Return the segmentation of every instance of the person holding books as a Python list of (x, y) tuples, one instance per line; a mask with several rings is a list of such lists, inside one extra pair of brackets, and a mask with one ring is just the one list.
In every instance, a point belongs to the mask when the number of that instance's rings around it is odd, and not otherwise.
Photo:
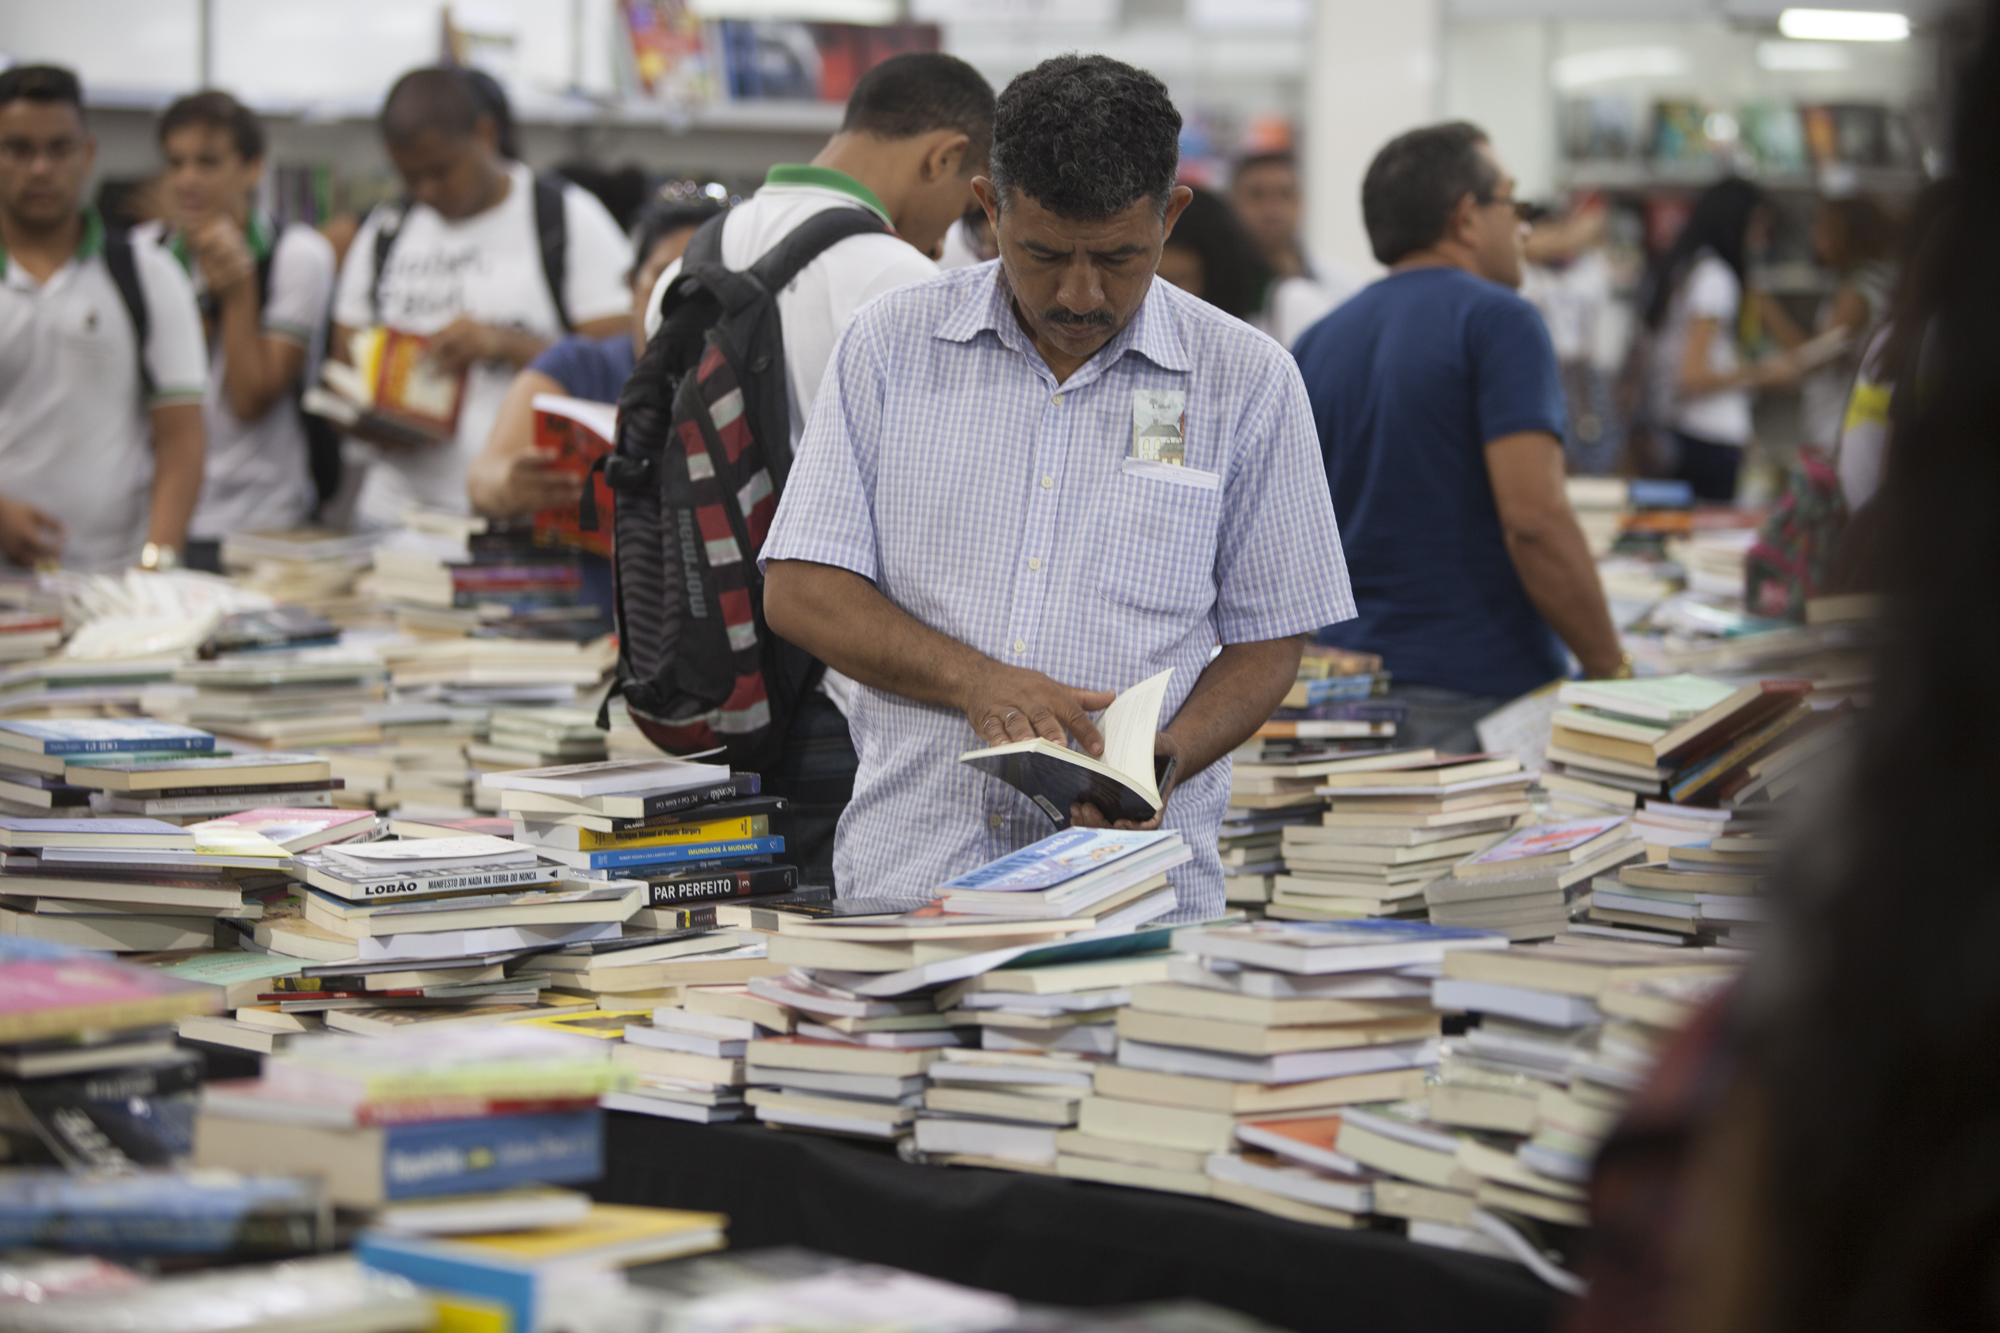
[(104, 218), (81, 198), (97, 154), (75, 74), (59, 67), (24, 65), (0, 73), (0, 551), (16, 566), (56, 563), (85, 572), (112, 572), (136, 564), (157, 569), (177, 563), (202, 483), (204, 444), (202, 401), (207, 372), (200, 317), (186, 275), (160, 247), (108, 230)]
[(1381, 655), (1394, 683), (1391, 693), (1411, 709), (1397, 743), (1457, 752), (1478, 750), (1474, 721), (1506, 700), (1566, 675), (1565, 642), (1592, 677), (1629, 673), (1589, 551), (1564, 492), (1564, 402), (1559, 367), (1545, 321), (1515, 290), (1522, 280), (1522, 236), (1512, 182), (1478, 127), (1454, 122), (1411, 131), (1380, 150), (1363, 180), (1362, 207), (1373, 253), (1391, 272), (1308, 330), (1297, 346), (1354, 581), (1359, 618), (1321, 631), (1320, 643)]
[(1120, 691), (1166, 672), (1155, 754), (1179, 767), (1152, 822), (1182, 831), (1195, 859), (1173, 874), (1181, 920), (1215, 915), (1224, 903), (1216, 833), (1229, 793), (1227, 754), (1265, 720), (1293, 681), (1306, 634), (1353, 613), (1340, 544), (1316, 455), (1304, 387), (1282, 350), (1246, 325), (1155, 277), (1164, 244), (1191, 192), (1176, 185), (1180, 115), (1155, 77), (1106, 57), (1057, 56), (1014, 80), (997, 102), (991, 173), (972, 182), (1000, 243), (999, 263), (955, 269), (884, 296), (856, 314), (835, 352), (763, 553), (769, 626), (857, 681), (851, 717), (861, 765), (834, 852), (836, 883), (843, 891), (921, 899), (954, 875), (1046, 836), (1052, 819), (1102, 827), (1094, 805), (1045, 810), (1003, 781), (955, 760), (971, 747), (1042, 739), (1102, 756), (1104, 740), (1090, 715)]
[(639, 220), (630, 275), (631, 311), (628, 330), (602, 337), (571, 335), (544, 349), (514, 377), (486, 447), (468, 470), (468, 492), (473, 511), (496, 517), (513, 517), (544, 509), (577, 505), (582, 483), (535, 449), (533, 397), (538, 394), (559, 394), (595, 402), (615, 403), (644, 346), (647, 299), (661, 273), (679, 258), (697, 227), (723, 210), (714, 200), (661, 197), (648, 207)]
[(335, 296), (332, 359), (351, 360), (351, 335), (377, 326), (428, 339), (427, 359), (446, 375), (464, 377), (450, 435), (427, 446), (378, 440), (356, 502), (361, 527), (393, 527), (412, 504), (461, 512), (467, 509), (466, 470), (487, 442), (513, 376), (567, 329), (592, 338), (619, 335), (629, 327), (628, 241), (599, 201), (575, 185), (544, 180), (500, 151), (500, 126), (488, 98), (461, 71), (433, 67), (407, 73), (392, 87), (378, 118), (383, 141), (409, 196), (371, 211), (348, 251)]
[(211, 373), (203, 406), (208, 452), (202, 494), (190, 524), (191, 563), (219, 569), (219, 541), (230, 532), (294, 527), (306, 519), (316, 502), (297, 391), (323, 335), (337, 269), (331, 244), (310, 226), (295, 222), (279, 230), (255, 198), (266, 164), (264, 132), (251, 112), (226, 92), (204, 91), (174, 101), (159, 121), (158, 141), (167, 166), (162, 194), (167, 219), (134, 232), (160, 241), (188, 272), (208, 329)]

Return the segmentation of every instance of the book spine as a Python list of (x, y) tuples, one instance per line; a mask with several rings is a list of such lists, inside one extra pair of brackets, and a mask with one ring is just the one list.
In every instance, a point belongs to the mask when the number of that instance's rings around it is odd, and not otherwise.
[(568, 855), (587, 857), (587, 869), (609, 869), (667, 863), (711, 860), (727, 857), (783, 853), (786, 839), (779, 837), (763, 837), (681, 846), (666, 846), (592, 852)]
[(445, 1253), (419, 1239), (366, 1233), (357, 1240), (355, 1255), (366, 1267), (396, 1274), (421, 1287), (436, 1310), (439, 1328), (490, 1329), (519, 1333), (539, 1327), (539, 1280), (535, 1271), (511, 1267), (496, 1259), (490, 1262), (459, 1252)]
[(494, 1190), (521, 1183), (564, 1183), (596, 1181), (603, 1172), (603, 1112), (592, 1109), (564, 1114), (496, 1117), (399, 1125), (386, 1128), (383, 1152), (384, 1196), (391, 1200)]
[(663, 794), (646, 798), (642, 817), (649, 817), (691, 809), (712, 802), (759, 794), (761, 784), (758, 774), (734, 773), (730, 780), (702, 791)]
[(707, 905), (649, 908), (653, 912), (665, 915), (666, 919), (654, 922), (651, 928), (664, 931), (685, 930), (706, 930), (716, 926), (716, 910), (712, 903)]
[(325, 872), (318, 872), (311, 882), (331, 894), (354, 901), (374, 901), (472, 889), (493, 889), (548, 885), (558, 882), (560, 872), (554, 867), (537, 867), (426, 877), (417, 876), (365, 881), (348, 881)]
[[(107, 803), (107, 808), (120, 813), (136, 813), (150, 816), (166, 814), (209, 815), (231, 815), (272, 805), (271, 795), (248, 795), (233, 799), (221, 797), (188, 797), (138, 801), (114, 798)], [(331, 795), (327, 792), (291, 793), (287, 803), (297, 808), (331, 808)]]
[[(694, 877), (649, 881), (647, 905), (655, 908), (696, 901), (733, 899), (793, 894), (798, 888), (798, 869), (790, 865), (770, 865), (756, 868)], [(706, 909), (712, 925), (714, 913), (713, 907)]]
[(230, 1186), (210, 1179), (167, 1195), (172, 1177), (141, 1176), (148, 1184), (135, 1201), (127, 1189), (109, 1193), (85, 1180), (52, 1188), (21, 1206), (10, 1207), (0, 1222), (0, 1245), (93, 1252), (250, 1257), (292, 1255), (330, 1248), (332, 1241), (331, 1217), (316, 1182), (257, 1177)]
[(130, 741), (113, 738), (97, 739), (51, 740), (43, 742), (41, 753), (45, 755), (79, 755), (124, 754), (142, 751), (155, 753), (211, 751), (214, 747), (214, 736), (203, 735), (191, 737), (144, 737), (142, 745), (134, 746)]
[(607, 833), (595, 830), (578, 829), (580, 851), (616, 851), (733, 839), (760, 839), (771, 835), (769, 816), (746, 816), (742, 817)]

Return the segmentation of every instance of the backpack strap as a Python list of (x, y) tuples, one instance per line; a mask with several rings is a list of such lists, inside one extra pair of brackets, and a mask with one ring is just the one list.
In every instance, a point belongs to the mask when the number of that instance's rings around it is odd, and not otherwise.
[(387, 260), (398, 238), (409, 209), (409, 200), (404, 198), (378, 205), (375, 210), (381, 219), (373, 239), (373, 273), (370, 286), (370, 296), (373, 324), (382, 324), (382, 287)]
[(890, 227), (870, 209), (852, 207), (836, 207), (823, 210), (802, 222), (779, 243), (758, 260), (748, 271), (768, 291), (775, 294), (788, 286), (803, 268), (835, 244), (853, 236), (871, 234), (892, 234)]
[(562, 178), (538, 174), (534, 179), (533, 196), (534, 214), (542, 271), (563, 329), (573, 333), (574, 325), (566, 305), (567, 245), (567, 225), (565, 195), (568, 184)]
[(134, 249), (128, 232), (120, 228), (106, 227), (103, 240), (103, 256), (106, 266), (130, 320), (135, 340), (138, 373), (143, 399), (150, 400), (156, 387), (146, 356), (150, 327), (150, 317), (146, 298), (137, 273)]

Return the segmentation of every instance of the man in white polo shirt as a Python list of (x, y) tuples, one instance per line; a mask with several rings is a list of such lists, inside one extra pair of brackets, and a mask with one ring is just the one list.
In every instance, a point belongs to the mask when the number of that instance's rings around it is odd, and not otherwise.
[(87, 572), (112, 572), (138, 563), (153, 568), (176, 565), (201, 484), (204, 445), (201, 403), (207, 371), (199, 315), (187, 278), (159, 248), (107, 233), (102, 217), (79, 201), (95, 157), (95, 142), (84, 122), (80, 84), (70, 71), (50, 66), (22, 66), (0, 73), (0, 362), (0, 550), (14, 565), (60, 564)]
[[(810, 164), (773, 166), (762, 189), (722, 219), (721, 262), (733, 271), (750, 268), (805, 221), (832, 208), (864, 209), (894, 229), (843, 238), (812, 259), (777, 297), (787, 375), (791, 442), (797, 446), (837, 342), (858, 308), (887, 291), (934, 276), (946, 233), (973, 202), (971, 181), (987, 168), (995, 104), (992, 88), (973, 67), (947, 54), (907, 53), (877, 64), (857, 82), (840, 129)], [(857, 761), (846, 719), (854, 684), (829, 668), (818, 691), (799, 703), (778, 769), (764, 775), (765, 790), (790, 798), (794, 820), (791, 853), (810, 883), (831, 883), (833, 833), (852, 793)], [(678, 261), (663, 274), (650, 297), (646, 326), (649, 337), (660, 323), (662, 297), (682, 267)]]
[(197, 565), (215, 569), (216, 544), (233, 532), (294, 527), (305, 519), (315, 505), (306, 433), (297, 398), (300, 381), (320, 351), (337, 265), (331, 244), (310, 226), (295, 222), (279, 230), (255, 200), (265, 165), (264, 133), (255, 116), (227, 92), (204, 91), (181, 98), (169, 106), (159, 122), (158, 139), (166, 165), (163, 196), (168, 222), (134, 232), (156, 234), (191, 277), (208, 330), (212, 373), (205, 404), (207, 459), (202, 496), (189, 528)]
[(389, 92), (379, 119), (384, 144), (408, 192), (407, 206), (374, 209), (357, 233), (343, 264), (334, 303), (334, 339), (328, 355), (345, 360), (351, 331), (380, 325), (432, 338), (432, 356), (446, 372), (468, 374), (453, 439), (418, 449), (380, 446), (359, 492), (357, 520), (367, 527), (394, 527), (411, 504), (467, 513), (466, 471), (487, 442), (515, 373), (566, 331), (603, 338), (629, 329), (631, 296), (626, 284), (631, 244), (599, 201), (573, 184), (536, 178), (526, 166), (501, 156), (496, 116), (461, 71), (431, 67), (406, 73)]

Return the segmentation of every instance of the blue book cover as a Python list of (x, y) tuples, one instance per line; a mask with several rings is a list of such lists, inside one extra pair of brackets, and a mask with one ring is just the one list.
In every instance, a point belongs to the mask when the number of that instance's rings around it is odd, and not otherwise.
[(1307, 683), (1308, 706), (1319, 705), (1330, 701), (1364, 699), (1371, 697), (1374, 688), (1375, 676), (1367, 674), (1313, 680)]
[(578, 1183), (596, 1181), (603, 1171), (603, 1113), (595, 1108), (581, 1111), (406, 1124), (383, 1127), (384, 1197), (391, 1200), (466, 1193), (483, 1193), (525, 1183)]
[(461, 1253), (447, 1252), (424, 1238), (369, 1232), (356, 1239), (355, 1258), (364, 1266), (401, 1276), (425, 1289), (440, 1304), (445, 1320), (439, 1327), (475, 1328), (493, 1333), (529, 1333), (536, 1327), (537, 1281), (534, 1271), (495, 1262), (481, 1262)]
[(211, 751), (216, 743), (212, 734), (185, 726), (142, 719), (80, 719), (20, 720), (0, 721), (0, 745), (47, 755), (93, 754), (138, 751)]
[(1097, 830), (1071, 827), (946, 882), (942, 890), (1037, 891), (1056, 886), (1179, 835), (1166, 831)]
[(120, 1254), (197, 1255), (298, 1252), (320, 1248), (332, 1237), (320, 1186), (307, 1179), (208, 1172), (154, 1171), (118, 1176), (72, 1176), (60, 1170), (23, 1169), (0, 1173), (0, 1248), (39, 1247)]
[(564, 855), (560, 858), (570, 864), (581, 864), (590, 869), (605, 869), (711, 861), (722, 858), (783, 853), (786, 841), (781, 835), (694, 844), (623, 849), (611, 849)]

